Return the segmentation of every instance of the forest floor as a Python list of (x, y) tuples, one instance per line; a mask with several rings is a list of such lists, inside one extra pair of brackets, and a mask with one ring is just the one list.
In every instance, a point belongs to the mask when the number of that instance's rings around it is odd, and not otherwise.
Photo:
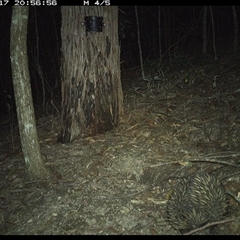
[[(58, 178), (55, 182), (43, 181), (27, 181), (24, 162), (21, 151), (17, 124), (10, 124), (2, 115), (0, 130), (2, 136), (0, 140), (0, 234), (100, 234), (104, 235), (115, 234), (125, 235), (130, 234), (181, 234), (166, 221), (166, 204), (172, 189), (182, 178), (203, 170), (217, 177), (232, 196), (228, 195), (228, 208), (223, 220), (232, 219), (231, 221), (217, 224), (211, 234), (240, 234), (240, 171), (238, 167), (240, 156), (240, 74), (239, 61), (225, 57), (217, 61), (186, 59), (177, 59), (167, 66), (157, 69), (157, 65), (152, 62), (148, 63), (146, 75), (150, 81), (141, 81), (141, 70), (137, 68), (122, 68), (122, 81), (124, 93), (124, 116), (116, 129), (101, 135), (76, 140), (70, 144), (55, 143), (60, 130), (60, 113), (54, 110), (43, 113), (36, 108), (38, 135), (46, 165), (56, 173)], [(200, 229), (194, 234), (205, 234)]]

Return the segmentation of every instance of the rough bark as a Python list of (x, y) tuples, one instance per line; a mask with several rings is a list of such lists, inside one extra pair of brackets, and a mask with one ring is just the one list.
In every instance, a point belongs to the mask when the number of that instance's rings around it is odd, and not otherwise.
[(30, 179), (38, 179), (47, 177), (49, 174), (48, 170), (45, 168), (40, 149), (36, 127), (36, 124), (31, 91), (29, 71), (28, 65), (27, 48), (27, 31), (28, 17), (29, 7), (22, 7), (16, 6), (13, 7), (11, 28), (10, 45), (10, 53), (12, 72), (14, 92), (16, 105), (19, 128), (21, 142), (24, 159)]
[[(57, 141), (64, 142), (70, 142), (78, 137), (82, 137), (94, 135), (110, 130), (117, 126), (119, 118), (123, 111), (122, 101), (123, 101), (120, 77), (120, 51), (118, 41), (118, 7), (111, 7), (70, 6), (61, 8), (62, 14), (62, 26), (61, 30), (62, 42), (62, 63), (61, 67), (62, 83), (62, 130)], [(86, 28), (83, 24), (85, 16), (99, 16), (103, 17), (103, 22), (106, 24), (102, 31), (96, 33), (90, 32), (86, 33)]]

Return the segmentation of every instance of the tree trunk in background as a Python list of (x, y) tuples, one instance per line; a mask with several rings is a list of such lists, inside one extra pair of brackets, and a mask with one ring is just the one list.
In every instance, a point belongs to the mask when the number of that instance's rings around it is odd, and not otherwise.
[(204, 11), (203, 16), (203, 45), (202, 52), (203, 54), (207, 54), (207, 8), (209, 7), (205, 6), (203, 8)]
[(12, 15), (10, 43), (10, 54), (12, 71), (13, 85), (16, 104), (17, 113), (19, 128), (21, 142), (23, 154), (27, 169), (30, 179), (39, 179), (48, 177), (50, 172), (45, 168), (40, 149), (38, 138), (34, 111), (31, 91), (29, 71), (28, 67), (27, 44), (27, 31), (28, 17), (29, 7), (20, 7), (16, 6), (12, 8)]
[(233, 16), (234, 33), (233, 46), (233, 51), (234, 55), (237, 55), (238, 51), (238, 24), (239, 26), (238, 22), (238, 18), (237, 16), (236, 7), (234, 6), (232, 6)]
[[(61, 67), (62, 83), (62, 130), (57, 140), (63, 143), (70, 142), (79, 137), (91, 136), (111, 130), (118, 124), (119, 118), (123, 111), (123, 99), (120, 75), (120, 52), (118, 38), (118, 7), (111, 7), (69, 6), (67, 7), (61, 7), (62, 17), (62, 27), (61, 31), (62, 39), (62, 63)], [(84, 20), (85, 16), (94, 16), (103, 17), (103, 22), (106, 24), (102, 31), (94, 33), (90, 32), (86, 33), (86, 27), (81, 24)]]
[(215, 32), (215, 27), (213, 15), (212, 8), (213, 7), (209, 6), (210, 13), (212, 26), (212, 35), (213, 41), (212, 39), (214, 53), (215, 57), (215, 60), (217, 60), (216, 46), (215, 35), (216, 35)]
[(162, 62), (162, 29), (161, 22), (162, 24), (161, 17), (161, 6), (158, 6), (158, 42), (159, 56), (159, 60), (161, 64)]

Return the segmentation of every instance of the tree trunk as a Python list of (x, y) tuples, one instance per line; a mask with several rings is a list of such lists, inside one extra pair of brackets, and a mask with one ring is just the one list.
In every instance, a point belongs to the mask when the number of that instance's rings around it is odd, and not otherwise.
[(136, 22), (137, 24), (138, 42), (139, 53), (140, 63), (142, 75), (142, 79), (144, 80), (148, 80), (145, 77), (144, 67), (143, 62), (142, 51), (141, 44), (140, 29), (139, 24), (138, 11), (137, 6), (135, 6)]
[(238, 22), (238, 18), (237, 16), (236, 7), (234, 6), (232, 6), (233, 15), (233, 19), (234, 33), (233, 48), (233, 54), (236, 56), (238, 52), (238, 24), (239, 26)]
[(14, 93), (15, 97), (19, 129), (22, 148), (23, 154), (27, 169), (30, 179), (38, 179), (48, 177), (50, 172), (45, 168), (41, 153), (37, 134), (35, 117), (32, 98), (30, 82), (30, 78), (28, 66), (27, 47), (27, 32), (28, 16), (29, 8), (21, 6), (21, 7), (17, 6), (13, 7), (12, 16), (10, 43), (10, 53), (12, 72)]
[(205, 6), (203, 8), (204, 12), (203, 17), (203, 43), (202, 54), (207, 54), (207, 8), (209, 7)]
[[(70, 142), (78, 137), (82, 137), (94, 135), (113, 129), (118, 123), (120, 115), (123, 113), (123, 100), (121, 83), (120, 78), (120, 53), (118, 39), (118, 7), (111, 7), (70, 6), (61, 8), (62, 14), (62, 27), (61, 31), (62, 39), (62, 63), (61, 67), (62, 83), (62, 130), (57, 140), (63, 143)], [(84, 21), (85, 16), (95, 16), (102, 17), (105, 24), (101, 32), (86, 32), (86, 26), (82, 25)]]
[(216, 47), (215, 40), (215, 26), (213, 16), (212, 8), (210, 5), (209, 7), (211, 18), (212, 28), (213, 42), (213, 47), (215, 58), (216, 61), (217, 59)]
[(162, 24), (161, 19), (161, 6), (158, 6), (158, 41), (159, 57), (160, 62), (162, 65), (162, 31), (161, 22)]

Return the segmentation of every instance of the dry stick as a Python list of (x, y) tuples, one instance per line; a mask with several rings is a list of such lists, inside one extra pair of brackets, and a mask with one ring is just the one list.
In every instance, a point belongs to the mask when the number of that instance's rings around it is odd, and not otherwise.
[(205, 162), (216, 163), (230, 166), (238, 168), (240, 167), (240, 164), (236, 164), (224, 161), (218, 160), (202, 159), (197, 159), (195, 160), (188, 160), (188, 162)]
[[(215, 163), (219, 164), (226, 165), (238, 168), (240, 167), (240, 164), (236, 164), (224, 161), (218, 160), (212, 160), (205, 157), (204, 159), (204, 157), (202, 158), (197, 159), (197, 158), (192, 160), (190, 159), (183, 160), (179, 160), (164, 162), (148, 166), (149, 167), (156, 167), (166, 165), (168, 165), (181, 162), (206, 162)], [(238, 156), (237, 154), (236, 156)], [(225, 157), (227, 157), (226, 155)], [(213, 159), (213, 156), (212, 157)]]
[(228, 219), (220, 221), (209, 223), (207, 224), (202, 227), (192, 230), (182, 235), (190, 235), (194, 233), (202, 230), (206, 228), (211, 226), (220, 224), (229, 222), (234, 221), (236, 220), (234, 219)]
[(230, 195), (239, 205), (240, 203), (240, 199), (237, 197), (232, 193), (230, 191), (226, 191), (226, 193)]
[(240, 156), (240, 152), (233, 151), (230, 151), (226, 152), (219, 152), (211, 154), (205, 155), (205, 157), (216, 157), (220, 158), (231, 157), (235, 157)]

